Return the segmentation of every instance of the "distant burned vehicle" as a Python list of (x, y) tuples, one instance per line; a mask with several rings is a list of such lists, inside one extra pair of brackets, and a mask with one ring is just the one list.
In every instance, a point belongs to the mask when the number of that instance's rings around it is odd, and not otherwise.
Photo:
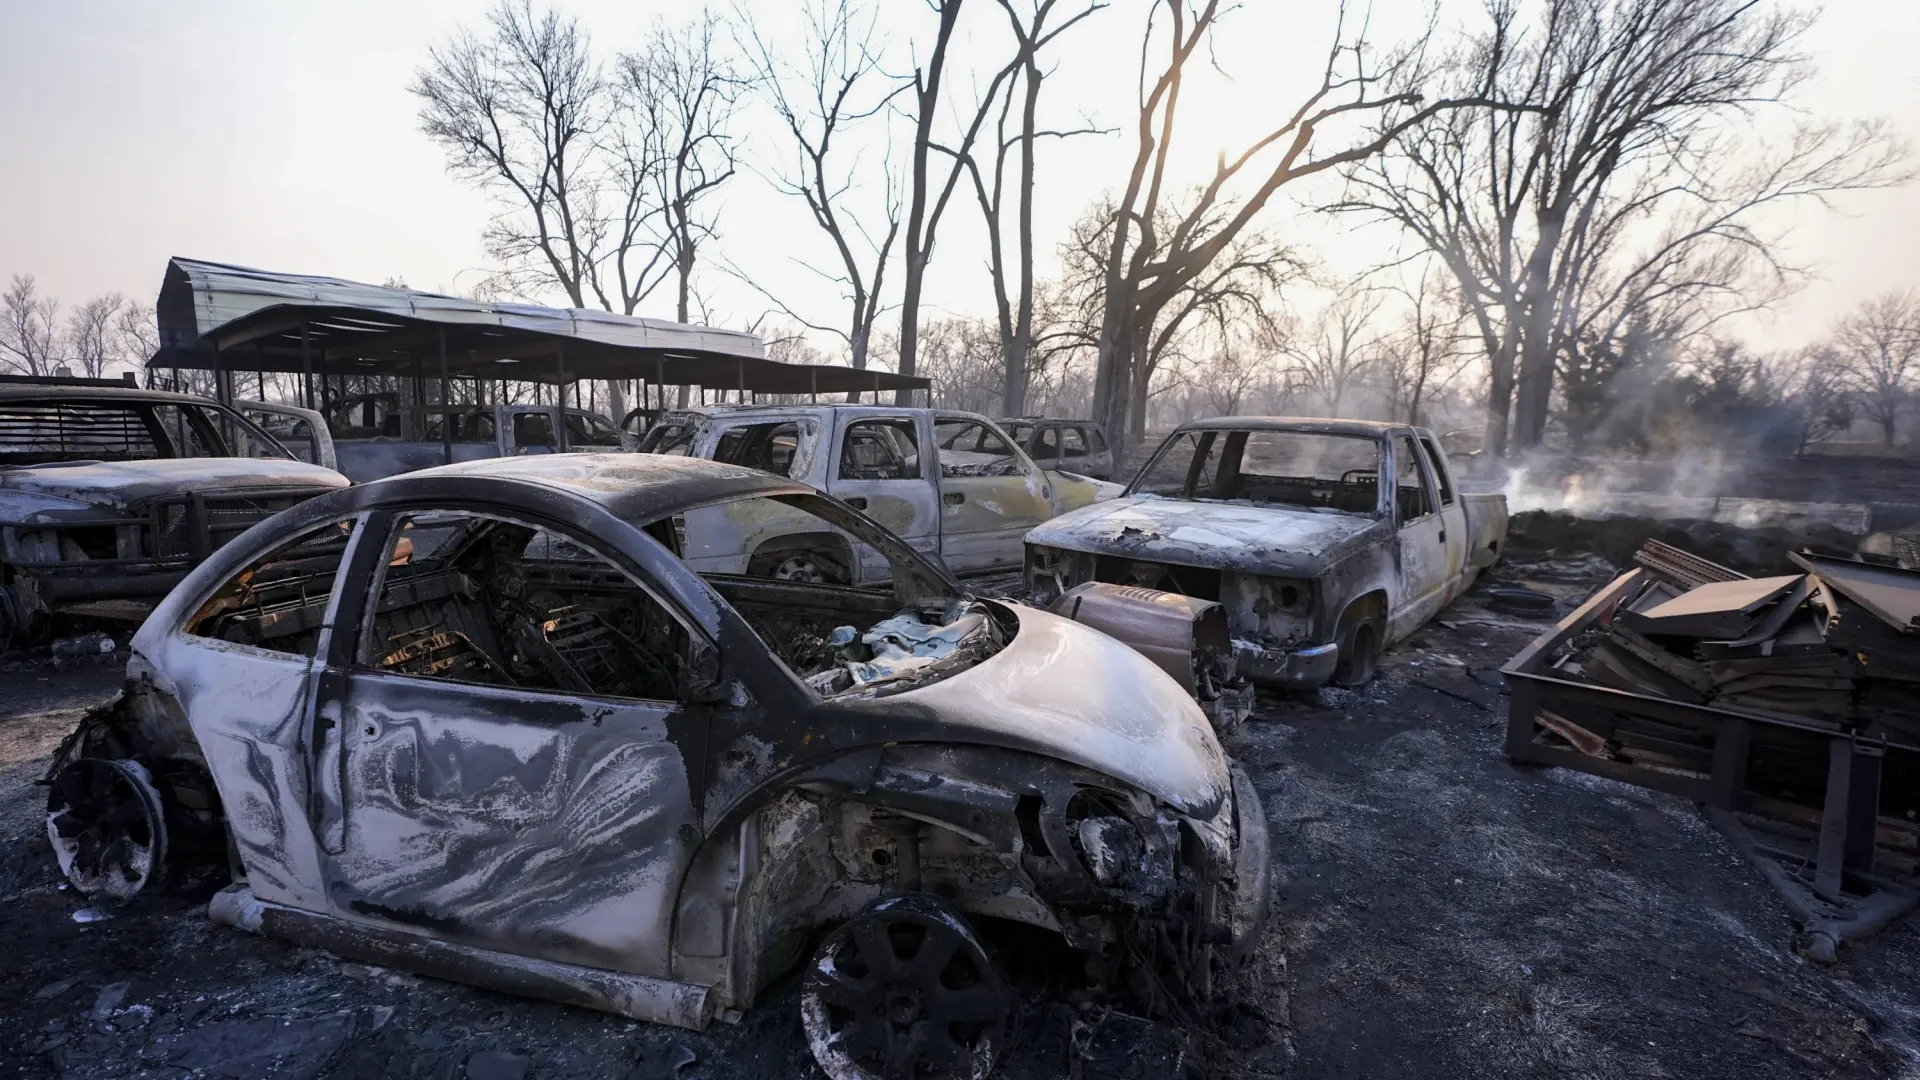
[(637, 450), (638, 441), (599, 415), (586, 410), (546, 404), (404, 405), (396, 393), (356, 395), (334, 404), (327, 420), (341, 471), (357, 483), (454, 462), (567, 451)]
[[(829, 1076), (985, 1077), (1004, 1043), (1009, 999), (971, 920), (1011, 920), (1055, 932), (1086, 958), (1095, 985), (1135, 989), (1161, 1008), (1204, 1000), (1259, 927), (1268, 895), (1266, 823), (1254, 792), (1184, 690), (1140, 655), (1090, 629), (1034, 609), (977, 597), (870, 520), (797, 482), (736, 465), (648, 455), (562, 455), (446, 466), (333, 493), (279, 517), (205, 563), (138, 632), (124, 696), (88, 716), (60, 750), (49, 774), (49, 836), (69, 880), (84, 893), (129, 896), (178, 865), (178, 855), (232, 853), (234, 882), (212, 901), (214, 919), (351, 957), (694, 1029), (753, 1001), (808, 952), (801, 1020)], [(849, 533), (886, 562), (886, 587), (873, 590), (699, 571), (680, 548), (684, 516), (698, 508), (743, 505), (816, 516), (816, 529)]]
[(1115, 473), (1115, 462), (1101, 426), (1090, 421), (1047, 417), (1027, 416), (1001, 420), (1000, 424), (1018, 446), (1028, 454), (1042, 469), (1067, 471), (1101, 480), (1110, 480)]
[(1026, 572), (1028, 587), (1044, 599), (1090, 580), (1169, 591), (1224, 605), (1240, 674), (1270, 685), (1356, 684), (1371, 678), (1379, 650), (1408, 635), (1467, 587), (1499, 554), (1508, 522), (1504, 496), (1461, 493), (1433, 433), (1423, 428), (1358, 421), (1240, 417), (1191, 422), (1168, 437), (1122, 497), (1054, 520), (1028, 534)]
[(101, 380), (9, 378), (0, 380), (0, 605), (0, 647), (24, 643), (44, 629), (51, 614), (137, 621), (194, 566), (255, 523), (307, 499), (346, 486), (348, 479), (329, 469), (297, 461), (286, 447), (253, 423), (217, 402)]
[[(668, 413), (648, 431), (641, 449), (657, 454), (694, 456), (753, 467), (809, 484), (860, 509), (919, 551), (934, 556), (959, 574), (1015, 570), (1021, 565), (1023, 536), (1042, 521), (1119, 493), (1120, 486), (1040, 469), (991, 421), (972, 413), (907, 407), (845, 405), (743, 406)], [(763, 574), (804, 581), (864, 582), (885, 579), (885, 563), (844, 536), (819, 531), (806, 515), (744, 517), (739, 510), (712, 508), (688, 514), (689, 557), (700, 569)]]

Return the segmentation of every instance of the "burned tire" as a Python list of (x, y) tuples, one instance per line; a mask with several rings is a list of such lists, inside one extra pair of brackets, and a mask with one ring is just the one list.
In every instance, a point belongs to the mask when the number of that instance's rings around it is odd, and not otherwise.
[(1374, 676), (1380, 651), (1381, 633), (1377, 619), (1366, 617), (1345, 618), (1337, 634), (1338, 659), (1331, 681), (1334, 685), (1346, 687), (1360, 686), (1370, 681)]
[(167, 858), (168, 836), (162, 798), (146, 768), (135, 761), (83, 757), (65, 766), (53, 779), (48, 802), (48, 835), (61, 869), (75, 889), (85, 895), (125, 901), (162, 877)]
[(748, 575), (792, 582), (816, 584), (850, 584), (852, 579), (847, 565), (838, 553), (813, 549), (789, 548), (757, 553), (752, 560), (748, 570)]
[(924, 893), (877, 901), (831, 933), (815, 953), (804, 980), (801, 1007), (803, 1025), (816, 1060), (832, 1080), (875, 1080), (899, 1076), (921, 1080), (983, 1080), (991, 1073), (1004, 1043), (1009, 997), (984, 948), (964, 919), (943, 901)]

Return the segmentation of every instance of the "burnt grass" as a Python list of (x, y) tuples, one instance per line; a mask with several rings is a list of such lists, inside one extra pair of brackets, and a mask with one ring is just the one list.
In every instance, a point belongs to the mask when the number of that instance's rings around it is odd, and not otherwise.
[[(1487, 612), (1476, 590), (1384, 660), (1381, 675), (1366, 688), (1262, 699), (1255, 718), (1228, 741), (1264, 796), (1275, 852), (1274, 910), (1259, 953), (1241, 980), (1241, 1021), (1204, 1044), (1179, 1028), (1076, 1001), (1060, 981), (1064, 960), (1018, 934), (992, 935), (1020, 999), (1000, 1075), (1011, 1078), (1346, 1077), (1883, 1077), (1920, 1075), (1920, 937), (1910, 919), (1847, 949), (1833, 968), (1800, 957), (1788, 911), (1688, 802), (1563, 770), (1513, 767), (1501, 753), (1506, 701), (1492, 671), (1546, 624)], [(92, 909), (62, 885), (44, 838), (37, 776), (83, 709), (112, 696), (119, 674), (111, 665), (64, 672), (18, 665), (0, 671), (0, 1076), (713, 1078), (817, 1076), (799, 1027), (793, 977), (739, 1021), (694, 1034), (358, 965), (210, 924), (203, 905), (219, 881), (191, 882), (119, 910)], [(1503, 584), (1526, 581), (1574, 601), (1605, 577), (1605, 567), (1502, 569)], [(105, 920), (77, 922), (82, 910), (104, 910)]]

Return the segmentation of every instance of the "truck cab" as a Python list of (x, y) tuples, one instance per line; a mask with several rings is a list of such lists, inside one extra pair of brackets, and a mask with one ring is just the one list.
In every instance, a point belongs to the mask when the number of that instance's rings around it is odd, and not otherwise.
[[(1060, 513), (1118, 493), (1118, 486), (1044, 472), (992, 421), (976, 414), (947, 410), (884, 406), (812, 405), (745, 407), (668, 413), (646, 433), (641, 451), (699, 457), (755, 468), (805, 482), (858, 508), (918, 550), (938, 557), (954, 572), (964, 574), (1014, 570), (1021, 564), (1023, 538), (1030, 529)], [(884, 579), (885, 563), (876, 552), (798, 521), (732, 520), (740, 511), (696, 510), (685, 515), (690, 562), (703, 572), (745, 573), (798, 580), (863, 583)]]
[(1400, 424), (1292, 417), (1231, 417), (1191, 422), (1169, 435), (1121, 498), (1063, 516), (1036, 529), (1027, 539), (1027, 584), (1038, 596), (1062, 592), (1089, 581), (1162, 590), (1224, 605), (1241, 671), (1259, 682), (1283, 686), (1359, 683), (1370, 677), (1379, 651), (1408, 636), (1466, 588), (1499, 554), (1508, 520), (1503, 496), (1463, 493), (1433, 432)]

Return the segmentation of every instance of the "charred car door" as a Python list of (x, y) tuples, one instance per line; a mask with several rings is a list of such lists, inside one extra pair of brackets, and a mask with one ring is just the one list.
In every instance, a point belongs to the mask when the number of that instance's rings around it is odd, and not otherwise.
[(1393, 599), (1387, 637), (1395, 641), (1426, 621), (1447, 598), (1449, 552), (1447, 522), (1438, 509), (1431, 478), (1410, 434), (1396, 433), (1391, 438), (1394, 510), (1398, 533), (1398, 594)]
[(351, 597), (356, 640), (335, 645), (344, 675), (323, 689), (319, 709), (339, 712), (344, 751), (338, 793), (343, 832), (329, 865), (329, 906), (341, 916), (399, 924), (490, 949), (654, 976), (667, 976), (675, 893), (700, 835), (695, 809), (712, 695), (697, 693), (695, 673), (717, 667), (712, 641), (669, 602), (626, 549), (652, 542), (617, 520), (566, 524), (505, 509), (413, 506), (377, 517), (382, 547), (371, 586)]
[[(837, 411), (838, 422), (827, 485), (828, 492), (874, 519), (917, 550), (937, 555), (940, 541), (940, 521), (932, 477), (931, 434), (912, 412), (891, 415), (842, 411)], [(886, 561), (867, 544), (854, 543), (858, 581), (883, 580), (889, 572)]]
[(1418, 441), (1434, 490), (1438, 497), (1446, 551), (1444, 594), (1436, 607), (1445, 605), (1461, 593), (1468, 583), (1468, 549), (1471, 537), (1464, 506), (1455, 488), (1444, 458), (1429, 436), (1423, 433)]
[[(256, 895), (270, 901), (319, 911), (325, 904), (322, 868), (330, 825), (329, 802), (337, 798), (339, 770), (337, 715), (318, 709), (316, 687), (323, 680), (343, 587), (367, 540), (364, 516), (353, 514), (310, 527), (271, 543), (266, 553), (229, 569), (209, 597), (195, 600), (184, 623), (149, 647), (152, 669), (173, 674), (171, 692), (191, 724), (228, 812), (233, 842)], [(213, 558), (236, 562), (244, 556), (235, 544)]]
[(1039, 471), (998, 430), (982, 420), (953, 414), (936, 414), (935, 437), (938, 448), (942, 557), (952, 571), (966, 573), (1014, 567), (1021, 564), (1025, 534), (1052, 516), (1049, 485)]

